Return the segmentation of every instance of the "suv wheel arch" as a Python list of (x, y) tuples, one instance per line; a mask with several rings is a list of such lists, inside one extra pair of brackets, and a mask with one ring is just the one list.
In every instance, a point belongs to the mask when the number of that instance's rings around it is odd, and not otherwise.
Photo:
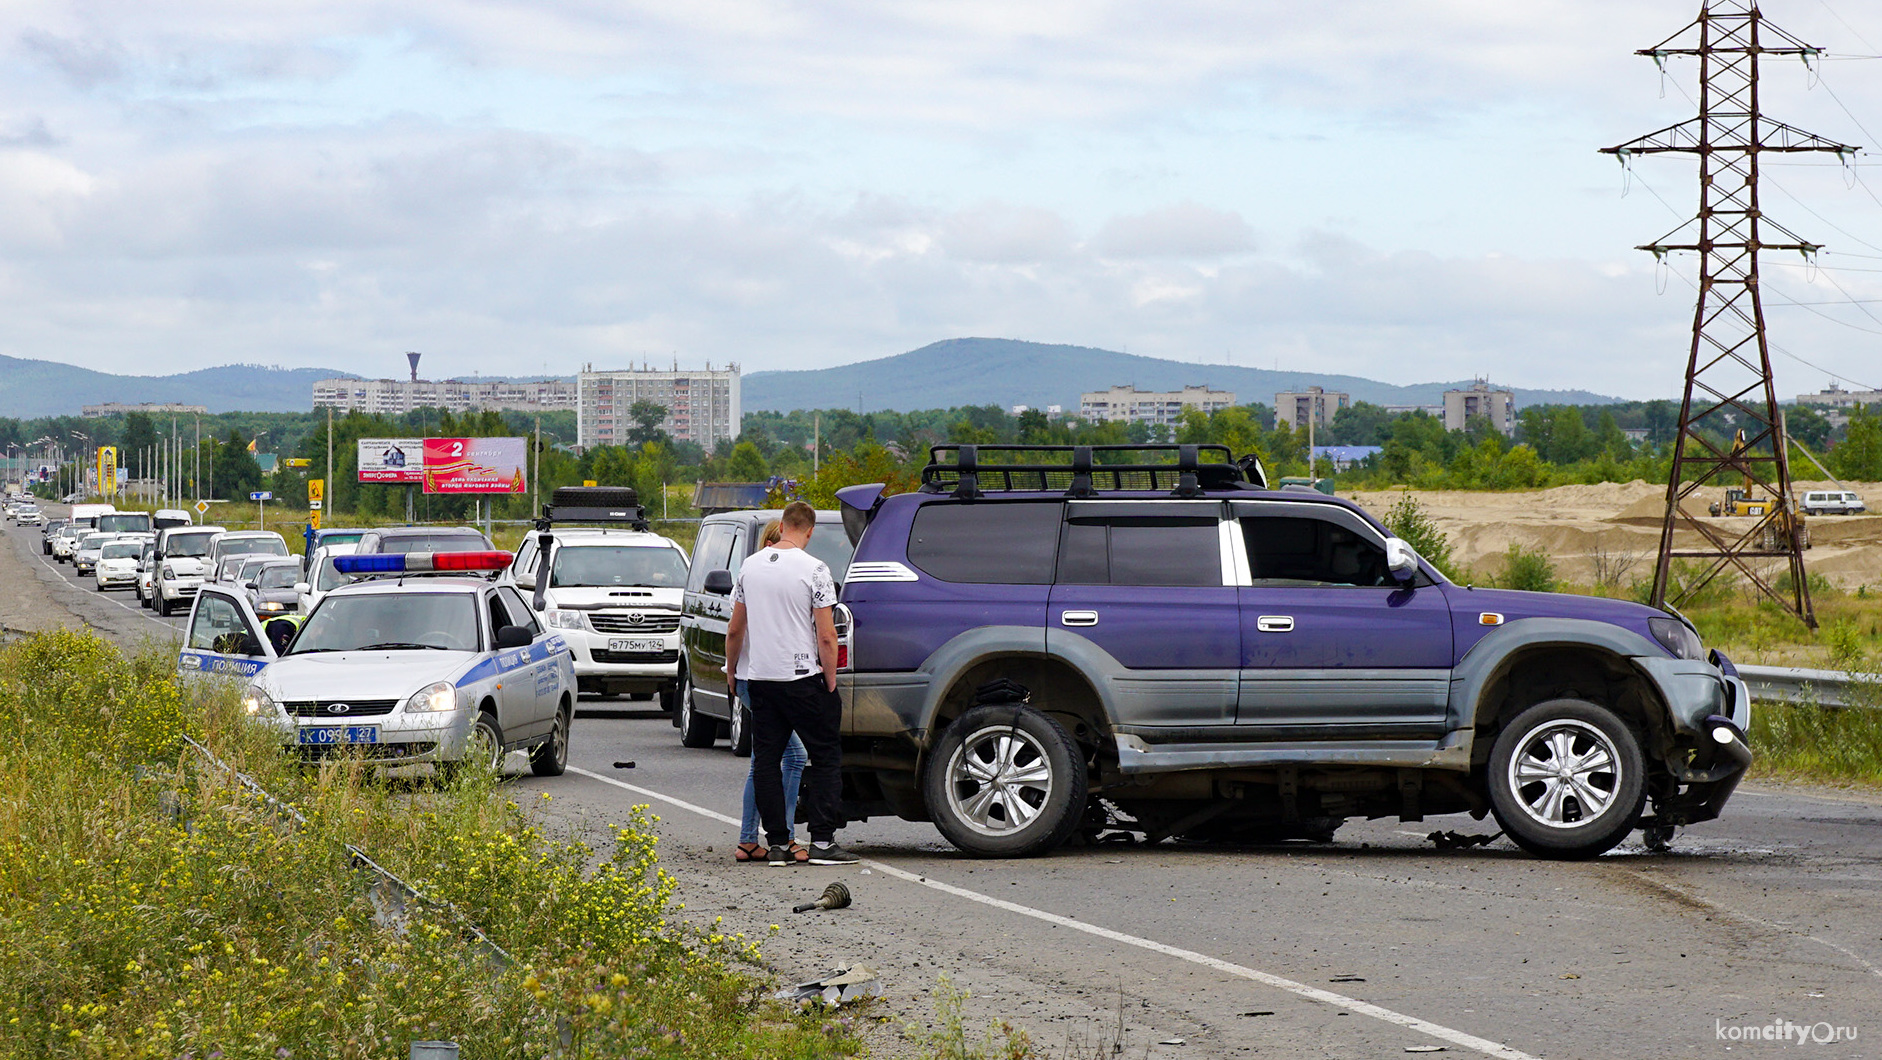
[(1537, 704), (1562, 699), (1577, 699), (1603, 707), (1641, 732), (1650, 761), (1669, 752), (1671, 735), (1667, 709), (1651, 679), (1624, 655), (1586, 643), (1531, 643), (1500, 655), (1494, 668), (1483, 675), (1468, 720), (1477, 734), (1472, 757), (1476, 764), (1487, 762), (1498, 734), (1513, 718)]

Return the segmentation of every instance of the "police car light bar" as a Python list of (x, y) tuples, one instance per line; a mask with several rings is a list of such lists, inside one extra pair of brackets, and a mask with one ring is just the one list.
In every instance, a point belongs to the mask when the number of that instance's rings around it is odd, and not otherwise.
[(337, 572), (348, 575), (425, 573), (461, 571), (495, 571), (508, 567), (514, 555), (507, 551), (474, 551), (470, 552), (422, 552), (354, 555), (336, 557), (333, 564)]

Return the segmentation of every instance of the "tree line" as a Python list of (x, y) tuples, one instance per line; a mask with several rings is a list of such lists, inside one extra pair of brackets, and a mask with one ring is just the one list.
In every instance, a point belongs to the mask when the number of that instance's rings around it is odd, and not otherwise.
[[(530, 471), (539, 495), (587, 481), (636, 486), (654, 505), (664, 485), (702, 481), (767, 482), (821, 504), (833, 503), (834, 490), (859, 481), (882, 481), (912, 489), (933, 445), (947, 443), (1055, 445), (1076, 444), (1214, 443), (1261, 458), (1271, 478), (1332, 474), (1329, 461), (1308, 462), (1308, 432), (1276, 424), (1269, 406), (1254, 403), (1207, 413), (1190, 408), (1173, 424), (1098, 422), (988, 405), (900, 412), (841, 409), (749, 412), (736, 442), (723, 441), (712, 451), (669, 437), (659, 428), (667, 409), (645, 401), (634, 406), (627, 444), (576, 449), (574, 413), (475, 412), (458, 415), (432, 408), (394, 417), (352, 412), (331, 417), (334, 467), (326, 468), (329, 416), (318, 413), (228, 413), (202, 417), (202, 442), (196, 445), (196, 417), (128, 416), (0, 421), (0, 445), (52, 437), (72, 452), (107, 443), (121, 448), (120, 463), (134, 478), (156, 475), (165, 463), (151, 454), (180, 441), (183, 494), (230, 498), (268, 487), (285, 503), (304, 504), (308, 478), (326, 479), (329, 510), (395, 517), (406, 511), (406, 487), (357, 482), (357, 443), (360, 438), (422, 436), (521, 436), (537, 441)], [(1512, 435), (1479, 418), (1456, 432), (1426, 412), (1396, 413), (1361, 401), (1339, 411), (1313, 438), (1321, 445), (1377, 446), (1380, 451), (1339, 474), (1348, 489), (1408, 485), (1423, 489), (1536, 489), (1560, 484), (1666, 479), (1678, 409), (1673, 402), (1639, 402), (1597, 406), (1531, 406), (1521, 410)], [(1840, 477), (1864, 482), (1882, 479), (1882, 408), (1856, 408), (1840, 426), (1809, 407), (1790, 407), (1789, 431)], [(420, 519), (468, 518), (472, 498), (419, 495), (411, 500)], [(265, 481), (249, 442), (258, 450), (307, 461), (307, 468), (281, 468)], [(1729, 447), (1738, 423), (1720, 414), (1700, 427), (1720, 447)], [(529, 516), (530, 497), (496, 497), (498, 518)], [(1819, 476), (1801, 452), (1792, 452), (1797, 477)]]

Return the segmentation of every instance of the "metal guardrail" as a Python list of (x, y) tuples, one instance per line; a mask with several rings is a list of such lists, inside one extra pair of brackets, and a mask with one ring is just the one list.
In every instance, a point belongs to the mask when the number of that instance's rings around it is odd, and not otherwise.
[(1805, 702), (1828, 707), (1859, 707), (1873, 709), (1882, 708), (1882, 697), (1872, 693), (1864, 695), (1852, 694), (1852, 685), (1882, 690), (1882, 675), (1802, 668), (1740, 665), (1737, 669), (1756, 701), (1796, 703)]

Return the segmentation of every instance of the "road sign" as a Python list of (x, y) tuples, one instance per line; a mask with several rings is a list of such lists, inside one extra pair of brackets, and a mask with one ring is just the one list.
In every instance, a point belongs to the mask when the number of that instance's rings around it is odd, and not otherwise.
[(323, 501), (313, 500), (309, 502), (308, 507), (310, 511), (320, 511), (323, 506)]
[(310, 479), (307, 483), (307, 496), (313, 508), (319, 508), (319, 502), (324, 501), (324, 479)]
[(310, 468), (312, 463), (311, 458), (292, 458), (284, 461), (284, 466), (291, 469), (303, 469)]
[(198, 514), (206, 514), (210, 506), (208, 501), (199, 500), (194, 507)]
[(266, 491), (257, 491), (249, 493), (249, 499), (258, 502), (272, 500), (273, 498), (272, 492)]
[(310, 529), (319, 530), (321, 526), (321, 512), (317, 510), (310, 511), (309, 522)]

